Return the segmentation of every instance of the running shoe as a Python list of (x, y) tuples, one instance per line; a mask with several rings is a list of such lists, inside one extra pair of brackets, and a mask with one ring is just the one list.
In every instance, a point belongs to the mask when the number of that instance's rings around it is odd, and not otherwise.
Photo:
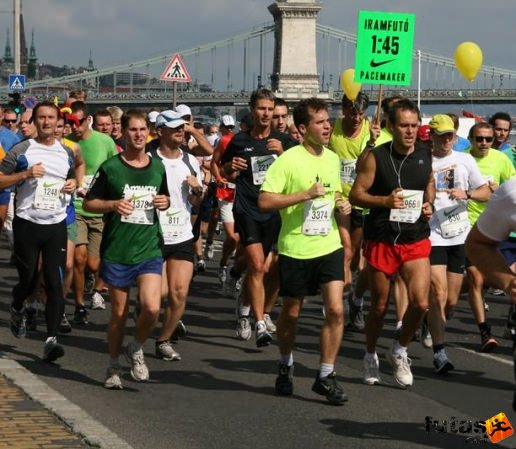
[(504, 290), (503, 289), (499, 289), (491, 287), (487, 290), (487, 294), (488, 293), (495, 296), (504, 296), (505, 294)]
[(421, 345), (425, 348), (431, 348), (433, 345), (432, 339), (427, 321), (426, 315), (421, 324), (420, 330), (420, 341)]
[(259, 323), (256, 327), (256, 346), (259, 347), (264, 347), (270, 345), (272, 341), (272, 337), (270, 333), (269, 333), (265, 324), (266, 323)]
[(331, 404), (335, 405), (339, 405), (347, 401), (348, 401), (348, 397), (336, 380), (336, 374), (337, 373), (333, 372), (324, 379), (320, 378), (318, 373), (315, 381), (312, 387), (312, 391), (318, 394), (326, 397), (327, 401)]
[(377, 385), (381, 383), (381, 379), (379, 373), (379, 360), (377, 356), (370, 358), (365, 355), (363, 361), (364, 371), (364, 375), (363, 382), (368, 385)]
[(91, 297), (91, 309), (94, 310), (105, 310), (106, 308), (105, 301), (103, 297), (100, 292), (96, 291), (94, 291)]
[(225, 288), (225, 292), (224, 292), (226, 296), (236, 298), (238, 294), (241, 289), (241, 276), (239, 277), (235, 277), (231, 275), (230, 271), (226, 279)]
[(252, 335), (252, 330), (250, 322), (248, 317), (240, 317), (242, 318), (238, 319), (236, 331), (236, 335), (239, 339), (247, 341), (251, 339)]
[(436, 374), (443, 375), (455, 368), (448, 358), (445, 350), (443, 349), (434, 354), (433, 364), (434, 366), (434, 371)]
[(35, 332), (37, 329), (38, 314), (38, 310), (37, 307), (32, 307), (28, 306), (25, 308), (26, 324), (26, 330), (31, 332)]
[(277, 395), (284, 396), (289, 396), (293, 394), (293, 373), (294, 369), (293, 365), (289, 366), (285, 364), (280, 363), (279, 366), (278, 375), (275, 382), (275, 390)]
[(219, 282), (222, 287), (226, 286), (225, 285), (228, 274), (228, 268), (227, 266), (223, 266), (219, 268), (218, 277)]
[(72, 332), (72, 328), (66, 316), (66, 314), (63, 314), (62, 318), (59, 325), (59, 333), (64, 334), (70, 333)]
[(58, 346), (56, 337), (51, 337), (47, 339), (47, 340), (44, 346), (43, 361), (49, 363), (56, 361), (60, 357), (64, 356), (64, 349), (59, 344)]
[(171, 337), (171, 342), (174, 343), (178, 343), (180, 338), (184, 338), (186, 335), (187, 331), (186, 327), (183, 322), (180, 319)]
[(269, 314), (264, 314), (264, 321), (268, 332), (272, 334), (276, 332), (277, 328), (273, 321), (272, 320)]
[(88, 314), (85, 308), (84, 307), (80, 307), (75, 309), (73, 321), (75, 324), (84, 325), (88, 324)]
[(26, 336), (26, 330), (27, 332), (26, 324), (26, 320), (25, 309), (23, 308), (19, 311), (17, 311), (11, 307), (10, 320), (10, 328), (13, 335), (17, 338), (22, 338)]
[(122, 390), (123, 388), (122, 382), (120, 377), (121, 371), (120, 367), (109, 367), (107, 370), (104, 385), (106, 389), (118, 390)]
[(202, 273), (206, 271), (206, 264), (204, 258), (200, 257), (198, 257), (197, 260), (195, 267), (195, 271), (198, 273)]
[(209, 243), (207, 242), (205, 243), (204, 252), (204, 258), (207, 260), (212, 260), (214, 257), (214, 246), (213, 242)]
[(179, 353), (175, 351), (170, 341), (164, 341), (162, 342), (156, 341), (155, 347), (156, 355), (157, 357), (167, 361), (178, 361), (182, 359)]
[(133, 350), (133, 344), (129, 343), (127, 347), (126, 353), (126, 357), (128, 361), (131, 365), (130, 373), (132, 377), (135, 381), (140, 382), (149, 380), (149, 371), (146, 365), (144, 357), (143, 348), (136, 351)]
[(483, 331), (480, 336), (481, 338), (481, 352), (485, 353), (489, 353), (494, 351), (498, 345), (497, 341), (496, 340), (492, 335), (490, 326), (488, 326), (487, 330)]
[(391, 350), (388, 350), (386, 354), (386, 358), (393, 368), (393, 374), (395, 379), (398, 384), (404, 387), (409, 387), (413, 385), (413, 376), (410, 367), (411, 363), (411, 359), (406, 355), (393, 354)]

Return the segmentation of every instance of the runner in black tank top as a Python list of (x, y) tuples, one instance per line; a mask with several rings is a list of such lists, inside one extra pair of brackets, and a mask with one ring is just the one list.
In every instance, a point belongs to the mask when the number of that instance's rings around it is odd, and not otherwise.
[(430, 246), (428, 221), (432, 214), (435, 189), (431, 165), (431, 156), (427, 151), (415, 146), (419, 114), (417, 106), (409, 100), (400, 100), (391, 109), (389, 119), (393, 141), (374, 150), (367, 156), (350, 193), (350, 200), (352, 204), (370, 209), (370, 215), (366, 218), (364, 231), (365, 241), (364, 255), (368, 261), (369, 276), (371, 281), (371, 305), (366, 322), (366, 336), (367, 348), (364, 360), (365, 373), (364, 383), (372, 385), (380, 382), (378, 357), (376, 353), (376, 343), (381, 331), (388, 302), (390, 277), (398, 271), (406, 283), (409, 297), (409, 306), (404, 316), (400, 335), (386, 355), (393, 368), (396, 381), (403, 386), (411, 386), (413, 381), (407, 349), (428, 307), (428, 298), (430, 283), (430, 267), (429, 260)]

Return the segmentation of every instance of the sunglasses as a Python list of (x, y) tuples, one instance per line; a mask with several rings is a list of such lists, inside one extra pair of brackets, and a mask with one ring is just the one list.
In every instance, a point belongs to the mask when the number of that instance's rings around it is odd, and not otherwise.
[(17, 119), (4, 119), (3, 121), (6, 123), (16, 123), (17, 121)]
[(484, 142), (482, 141), (491, 142), (495, 139), (494, 138), (493, 136), (475, 136), (475, 141), (479, 143)]
[(73, 126), (73, 125), (78, 126), (82, 125), (87, 119), (87, 117), (85, 117), (81, 119), (77, 119), (77, 121), (73, 120), (67, 120), (67, 123)]

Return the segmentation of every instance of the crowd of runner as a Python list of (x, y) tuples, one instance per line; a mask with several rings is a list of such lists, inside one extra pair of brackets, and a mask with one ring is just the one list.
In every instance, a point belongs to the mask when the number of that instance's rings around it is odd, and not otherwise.
[[(331, 121), (327, 103), (315, 97), (299, 101), (291, 110), (288, 103), (262, 87), (250, 97), (249, 112), (238, 120), (227, 114), (207, 125), (196, 120), (187, 104), (163, 111), (123, 110), (116, 106), (92, 112), (83, 91), (72, 92), (63, 107), (44, 101), (18, 115), (13, 109), (0, 108), (0, 226), (7, 237), (19, 278), (12, 292), (10, 330), (19, 339), (37, 328), (38, 308), (44, 307), (47, 333), (42, 360), (52, 363), (65, 354), (58, 337), (88, 324), (90, 310), (104, 310), (110, 304), (107, 330), (109, 355), (104, 386), (109, 389), (123, 389), (121, 353), (128, 359), (131, 377), (138, 382), (150, 379), (143, 348), (157, 324), (162, 306), (166, 310), (155, 343), (155, 356), (167, 361), (182, 360), (173, 343), (187, 332), (183, 320), (192, 276), (206, 271), (206, 261), (213, 259), (215, 234), (224, 232), (219, 269), (220, 294), (236, 299), (235, 338), (248, 341), (254, 336), (258, 348), (271, 345), (275, 333), (280, 355), (275, 388), (278, 395), (292, 395), (296, 331), (305, 296), (322, 296), (319, 366), (312, 390), (336, 405), (348, 400), (334, 369), (346, 326), (365, 334), (364, 384), (381, 384), (377, 343), (392, 296), (397, 320), (395, 339), (386, 356), (398, 384), (406, 388), (414, 384), (407, 349), (415, 338), (433, 352), (430, 362), (438, 376), (455, 369), (445, 350), (446, 324), (453, 316), (461, 292), (465, 290), (478, 329), (481, 352), (493, 352), (498, 345), (486, 316), (485, 289), (515, 299), (516, 233), (516, 151), (510, 143), (511, 117), (503, 111), (471, 127), (467, 139), (458, 136), (459, 120), (455, 114), (435, 114), (425, 126), (415, 103), (399, 96), (383, 100), (383, 120), (367, 120), (369, 98), (361, 91), (354, 101), (343, 96), (341, 115)], [(122, 351), (132, 287), (137, 289), (134, 336)], [(507, 337), (514, 338), (516, 315), (508, 299)], [(74, 300), (74, 314), (66, 315), (66, 297)], [(278, 303), (282, 308), (275, 322), (273, 310)]]

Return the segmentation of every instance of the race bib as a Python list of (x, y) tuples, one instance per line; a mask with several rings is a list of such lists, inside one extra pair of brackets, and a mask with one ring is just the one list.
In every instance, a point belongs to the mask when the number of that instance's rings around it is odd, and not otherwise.
[(340, 171), (341, 183), (351, 184), (355, 181), (356, 175), (356, 160), (352, 159), (340, 159)]
[(163, 235), (165, 241), (170, 240), (174, 240), (184, 236), (184, 235), (190, 231), (191, 227), (189, 226), (190, 216), (188, 212), (184, 209), (173, 208), (172, 207), (159, 213), (159, 220)]
[(469, 229), (469, 222), (468, 218), (467, 207), (465, 203), (460, 202), (458, 204), (436, 211), (441, 231), (442, 238), (452, 238), (462, 234)]
[(332, 211), (333, 203), (326, 200), (312, 200), (305, 203), (303, 230), (303, 235), (326, 235), (332, 230)]
[(153, 193), (146, 190), (136, 190), (129, 191), (125, 193), (125, 199), (129, 200), (133, 203), (134, 209), (130, 215), (126, 217), (122, 216), (121, 222), (146, 225), (152, 225), (154, 221)]
[(266, 172), (270, 166), (274, 161), (278, 157), (275, 155), (266, 155), (262, 156), (255, 156), (251, 157), (251, 167), (253, 178), (253, 185), (259, 185), (263, 184), (265, 177)]
[(64, 181), (60, 179), (48, 177), (37, 178), (37, 184), (33, 204), (36, 209), (51, 210), (58, 210), (65, 206), (65, 196), (62, 190), (64, 185)]
[(405, 209), (391, 209), (390, 213), (389, 220), (395, 222), (414, 223), (420, 218), (423, 201), (423, 191), (415, 190), (404, 190), (400, 192), (403, 196), (404, 203)]

